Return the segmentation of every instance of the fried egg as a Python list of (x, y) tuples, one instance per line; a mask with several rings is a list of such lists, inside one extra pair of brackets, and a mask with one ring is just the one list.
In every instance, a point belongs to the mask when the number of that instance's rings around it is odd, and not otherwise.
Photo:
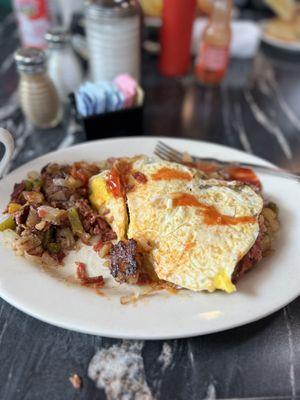
[(160, 279), (164, 280), (194, 291), (206, 290), (211, 292), (217, 289), (224, 290), (229, 293), (236, 289), (231, 280), (236, 264), (252, 247), (259, 233), (258, 217), (262, 210), (263, 199), (248, 186), (234, 182), (230, 182), (213, 179), (203, 179), (197, 171), (178, 164), (155, 160), (144, 159), (135, 162), (134, 167), (143, 173), (147, 178), (147, 183), (136, 185), (135, 190), (127, 194), (127, 201), (130, 218), (128, 233), (128, 238), (133, 238), (143, 244), (145, 240), (151, 245), (152, 249), (149, 256), (156, 273)]
[[(90, 183), (91, 193), (91, 200), (98, 209), (109, 208), (115, 225), (111, 224), (113, 229), (118, 229), (118, 238), (123, 235), (136, 240), (142, 249), (147, 244), (145, 255), (147, 263), (151, 264), (158, 277), (163, 280), (194, 291), (212, 291), (219, 289), (231, 293), (236, 289), (231, 280), (236, 264), (252, 247), (259, 233), (258, 219), (263, 207), (263, 200), (251, 187), (234, 181), (230, 182), (214, 179), (205, 179), (201, 172), (183, 165), (164, 161), (156, 158), (140, 157), (132, 160), (132, 171), (138, 171), (146, 179), (136, 180), (124, 198), (114, 200), (101, 180), (108, 173), (92, 178)], [(127, 220), (126, 207), (129, 215), (129, 225)]]

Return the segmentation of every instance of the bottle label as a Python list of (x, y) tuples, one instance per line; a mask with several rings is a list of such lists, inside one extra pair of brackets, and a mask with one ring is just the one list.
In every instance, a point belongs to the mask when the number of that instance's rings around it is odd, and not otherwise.
[(210, 45), (206, 43), (203, 43), (200, 50), (200, 58), (198, 64), (199, 64), (206, 69), (217, 71), (225, 69), (227, 65), (229, 52), (229, 47), (219, 47)]
[(25, 16), (29, 19), (34, 20), (42, 19), (47, 17), (47, 4), (45, 0), (15, 0), (15, 4), (17, 11), (21, 14)]
[(15, 0), (14, 5), (16, 10), (22, 42), (24, 46), (30, 46), (34, 47), (45, 48), (45, 44), (44, 35), (50, 27), (47, 4), (46, 0)]

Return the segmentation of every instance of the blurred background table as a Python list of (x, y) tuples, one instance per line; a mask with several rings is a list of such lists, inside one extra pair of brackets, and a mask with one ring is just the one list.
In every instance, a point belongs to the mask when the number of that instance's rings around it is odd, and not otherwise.
[[(98, 350), (116, 345), (116, 352), (124, 346), (135, 348), (138, 357), (142, 356), (138, 372), (155, 399), (276, 398), (281, 399), (300, 398), (300, 300), (298, 299), (282, 310), (258, 322), (226, 332), (191, 339), (153, 342), (128, 342), (80, 334), (57, 328), (38, 321), (26, 315), (0, 300), (0, 398), (4, 400), (77, 399), (112, 399), (109, 388), (97, 389), (94, 382), (88, 378), (87, 371), (90, 360)], [(216, 142), (244, 150), (265, 158), (283, 167), (300, 171), (300, 56), (262, 46), (253, 60), (232, 60), (225, 80), (220, 87), (207, 88), (198, 84), (192, 75), (176, 79), (170, 79), (159, 76), (156, 67), (157, 60), (153, 55), (143, 54), (142, 84), (146, 92), (146, 100), (144, 120), (144, 135), (164, 135)], [(11, 169), (47, 152), (84, 141), (84, 134), (68, 113), (59, 128), (43, 132), (35, 130), (25, 121), (19, 108), (17, 92), (17, 76), (13, 62), (13, 53), (19, 44), (14, 15), (2, 13), (0, 27), (0, 125), (14, 133), (17, 147)], [(127, 393), (124, 387), (119, 393), (119, 399), (149, 399), (149, 390), (142, 398), (141, 391), (131, 392), (128, 397), (121, 397)], [(83, 378), (83, 388), (79, 391), (74, 390), (68, 379), (75, 372)]]

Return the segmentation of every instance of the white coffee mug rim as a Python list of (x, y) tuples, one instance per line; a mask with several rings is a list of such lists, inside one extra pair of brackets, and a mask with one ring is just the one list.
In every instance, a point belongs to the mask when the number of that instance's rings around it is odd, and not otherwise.
[(0, 128), (0, 141), (4, 146), (4, 154), (0, 162), (0, 178), (2, 178), (5, 174), (6, 173), (9, 166), (10, 161), (13, 155), (15, 147), (13, 137), (10, 132), (3, 128)]

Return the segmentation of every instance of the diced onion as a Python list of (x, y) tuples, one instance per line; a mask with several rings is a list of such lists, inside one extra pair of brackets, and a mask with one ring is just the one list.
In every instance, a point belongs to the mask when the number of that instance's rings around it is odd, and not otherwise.
[(27, 178), (32, 181), (38, 179), (39, 177), (39, 176), (38, 172), (34, 171), (30, 171), (29, 173), (28, 171)]
[(55, 224), (59, 224), (60, 222), (60, 218), (65, 214), (65, 210), (63, 210), (56, 208), (48, 206), (41, 206), (37, 208), (39, 217), (46, 221), (47, 221), (51, 222)]
[(61, 178), (54, 178), (53, 180), (53, 184), (56, 186), (65, 186), (65, 179)]

